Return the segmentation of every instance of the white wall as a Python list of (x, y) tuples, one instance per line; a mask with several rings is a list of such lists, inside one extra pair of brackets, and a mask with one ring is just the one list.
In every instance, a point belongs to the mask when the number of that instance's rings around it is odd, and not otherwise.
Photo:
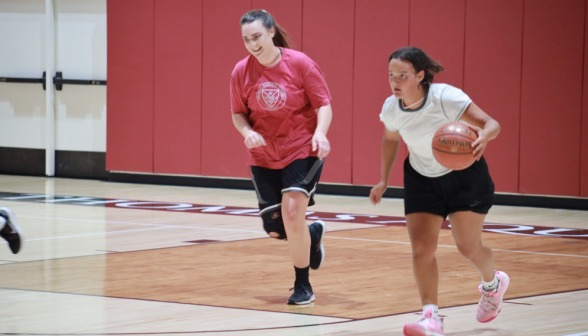
[[(0, 77), (25, 77), (40, 78), (45, 67), (45, 0), (1, 0), (0, 5)], [(30, 84), (0, 83), (0, 146), (9, 147), (44, 148), (45, 140), (45, 93), (42, 89), (41, 84)]]
[[(65, 79), (106, 79), (106, 0), (55, 0), (55, 71), (62, 71)], [(45, 0), (0, 0), (0, 76), (9, 77), (41, 77), (45, 63)], [(56, 137), (56, 150), (68, 150), (106, 152), (106, 86), (94, 86), (64, 85), (62, 91), (55, 91)], [(45, 94), (40, 84), (0, 83), (0, 147), (45, 148)]]

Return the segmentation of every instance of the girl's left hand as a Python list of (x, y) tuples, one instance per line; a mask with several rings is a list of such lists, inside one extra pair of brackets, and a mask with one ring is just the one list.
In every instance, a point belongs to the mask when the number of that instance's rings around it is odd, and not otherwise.
[(473, 154), (477, 160), (475, 161), (479, 161), (483, 154), (487, 145), (488, 141), (488, 139), (486, 133), (483, 129), (480, 128), (475, 126), (469, 125), (469, 126), (473, 131), (477, 133), (478, 137), (478, 139), (472, 143)]
[(315, 132), (315, 133), (312, 139), (312, 151), (316, 151), (318, 147), (318, 153), (317, 155), (319, 159), (320, 160), (324, 159), (329, 153), (330, 151), (330, 144), (326, 136), (326, 135), (321, 132)]

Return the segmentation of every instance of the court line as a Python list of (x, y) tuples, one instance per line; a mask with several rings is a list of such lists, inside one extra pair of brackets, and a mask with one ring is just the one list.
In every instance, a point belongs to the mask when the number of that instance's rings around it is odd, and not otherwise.
[[(139, 229), (133, 230), (113, 231), (107, 232), (93, 233), (85, 234), (73, 235), (65, 236), (49, 237), (33, 239), (29, 239), (23, 240), (26, 242), (34, 241), (49, 240), (54, 239), (69, 238), (87, 236), (98, 235), (109, 234), (118, 233), (133, 232), (142, 231), (155, 230), (166, 229), (163, 227), (157, 227), (159, 228)], [(6, 242), (0, 242), (1, 243), (7, 244), (6, 243)]]
[(264, 233), (264, 231), (243, 230), (237, 229), (227, 229), (207, 227), (183, 226), (164, 224), (145, 223), (129, 222), (118, 221), (98, 220), (79, 219), (69, 218), (44, 217), (38, 216), (27, 216), (19, 215), (18, 217), (26, 218), (39, 219), (50, 219), (54, 220), (75, 221), (81, 221), (103, 223), (126, 224), (130, 225), (151, 226), (158, 226), (164, 228), (186, 228), (206, 230), (227, 231), (241, 232), (258, 233)]
[[(419, 313), (421, 311), (414, 311), (406, 312), (362, 318), (349, 318), (310, 314), (291, 312), (285, 312), (247, 308), (238, 307), (218, 306), (203, 304), (164, 301), (134, 298), (130, 298), (79, 293), (58, 292), (52, 291), (28, 289), (0, 287), (0, 290), (10, 290), (49, 293), (71, 295), (98, 297), (120, 299), (177, 304), (182, 305), (191, 305), (220, 308), (276, 313), (281, 314), (289, 314), (342, 319), (344, 321), (337, 321), (307, 325), (274, 327), (254, 329), (222, 330), (198, 331), (166, 332), (127, 333), (73, 333), (69, 334), (65, 333), (53, 334), (41, 333), (0, 333), (0, 335), (33, 335), (37, 336), (48, 335), (54, 336), (59, 335), (86, 336), (101, 335), (148, 335), (171, 334), (193, 334), (212, 333), (229, 332), (258, 331), (280, 329), (289, 329), (318, 326), (324, 326), (328, 325), (350, 323), (408, 314)], [(510, 300), (539, 297), (544, 296), (570, 293), (582, 291), (588, 291), (588, 288), (584, 289), (580, 289), (520, 297), (511, 298), (505, 300)], [(478, 305), (474, 302), (450, 306), (443, 306), (442, 309), (446, 309)], [(566, 335), (564, 336), (587, 336), (588, 332), (583, 333)]]
[[(537, 254), (541, 255), (560, 256), (573, 257), (588, 258), (588, 256), (582, 255), (557, 254), (553, 253), (535, 252), (528, 251), (510, 250), (494, 249), (493, 247), (492, 251), (509, 252), (516, 253)], [(365, 241), (375, 242), (390, 243), (410, 245), (412, 243), (408, 242), (393, 241), (383, 240), (368, 239), (358, 238), (341, 237), (329, 236), (324, 236), (325, 238), (338, 239), (350, 240)], [(443, 245), (439, 244), (438, 247), (442, 247), (457, 248), (457, 246), (447, 245)]]
[[(0, 290), (48, 293), (55, 294), (96, 297), (101, 298), (107, 298), (150, 302), (183, 305), (230, 309), (279, 314), (300, 315), (312, 317), (321, 317), (334, 319), (338, 319), (339, 321), (320, 323), (305, 325), (295, 325), (275, 327), (248, 329), (224, 330), (203, 330), (175, 332), (154, 332), (132, 333), (69, 333), (49, 334), (45, 333), (41, 334), (37, 333), (0, 333), (0, 335), (136, 335), (179, 334), (204, 333), (236, 332), (245, 331), (258, 331), (278, 329), (285, 329), (327, 325), (345, 323), (364, 320), (354, 318), (312, 314), (296, 312), (288, 312), (239, 307), (221, 306), (207, 304), (189, 303), (184, 302), (164, 301), (151, 299), (133, 298), (82, 293), (76, 293), (31, 289), (0, 287)], [(385, 316), (392, 316), (406, 314), (404, 313), (398, 313)], [(365, 319), (371, 319), (371, 317)]]
[[(182, 226), (162, 224), (126, 222), (99, 220), (76, 219), (34, 216), (18, 216), (25, 218), (47, 219), (77, 221), (82, 221), (106, 223), (128, 224), (130, 225), (157, 226), (161, 228), (187, 228), (203, 230), (230, 231), (237, 232), (260, 233), (264, 233), (264, 231), (243, 230), (235, 229), (226, 229), (206, 227)], [(573, 257), (588, 258), (588, 256), (582, 255), (559, 254), (553, 253), (537, 252), (513, 250), (493, 249), (493, 251), (506, 252), (530, 254), (545, 255), (554, 256)], [(354, 238), (343, 237), (325, 236), (326, 238), (339, 239), (363, 241), (377, 242), (401, 244), (410, 245), (410, 242), (391, 241), (370, 239)], [(441, 247), (457, 248), (457, 246), (445, 245), (437, 245)], [(94, 233), (97, 234), (104, 234), (102, 233)], [(123, 230), (118, 232), (124, 232)]]

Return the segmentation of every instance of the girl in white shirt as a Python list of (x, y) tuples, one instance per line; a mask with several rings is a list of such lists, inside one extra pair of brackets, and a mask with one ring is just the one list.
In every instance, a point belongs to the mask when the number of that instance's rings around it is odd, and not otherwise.
[[(370, 192), (370, 200), (375, 205), (379, 203), (387, 187), (390, 173), (402, 138), (408, 147), (409, 155), (404, 164), (405, 211), (407, 226), (412, 245), (414, 273), (423, 306), (423, 311), (418, 321), (404, 325), (404, 334), (408, 336), (443, 335), (443, 320), (438, 317), (438, 271), (435, 253), (442, 223), (448, 217), (451, 224), (453, 236), (460, 253), (471, 261), (482, 275), (482, 283), (479, 287), (482, 296), (477, 309), (477, 320), (483, 323), (493, 320), (502, 309), (502, 298), (510, 282), (506, 273), (494, 271), (493, 251), (482, 243), (481, 235), (486, 214), (492, 205), (494, 194), (494, 186), (485, 161), (482, 155), (489, 141), (495, 138), (501, 130), (499, 124), (481, 109), (461, 90), (446, 84), (432, 84), (434, 75), (445, 69), (417, 47), (404, 47), (394, 52), (389, 58), (389, 83), (394, 94), (385, 101), (380, 118), (386, 127), (381, 146), (381, 180)], [(455, 121), (464, 121), (479, 137), (472, 145), (476, 161), (469, 167), (460, 171), (452, 171), (441, 166), (434, 158), (431, 145), (434, 134), (442, 125)]]

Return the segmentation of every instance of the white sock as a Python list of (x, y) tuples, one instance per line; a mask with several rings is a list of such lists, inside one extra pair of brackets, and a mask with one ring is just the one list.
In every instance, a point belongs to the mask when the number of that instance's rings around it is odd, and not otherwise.
[(437, 317), (438, 315), (438, 306), (436, 305), (430, 304), (426, 304), (428, 305), (423, 306), (423, 313), (426, 313), (428, 309), (431, 309), (432, 312), (434, 317)]
[(6, 221), (4, 217), (0, 216), (0, 231), (3, 227), (4, 229), (4, 225), (6, 224)]
[(498, 288), (499, 281), (495, 273), (495, 276), (493, 280), (489, 282), (486, 282), (482, 279), (483, 290), (487, 292), (494, 290)]

